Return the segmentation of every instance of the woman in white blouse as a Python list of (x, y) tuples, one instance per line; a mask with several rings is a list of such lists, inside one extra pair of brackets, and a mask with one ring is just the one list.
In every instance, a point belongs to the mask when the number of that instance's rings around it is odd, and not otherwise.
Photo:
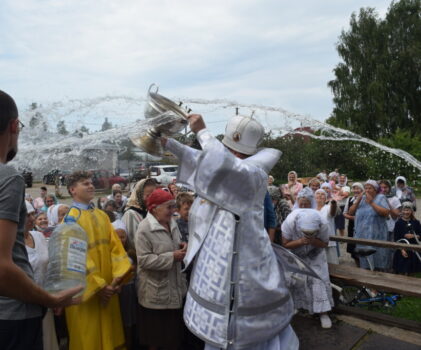
[[(28, 255), (28, 258), (33, 270), (35, 283), (41, 286), (44, 286), (44, 279), (46, 275), (48, 262), (48, 245), (43, 233), (36, 231), (32, 231), (35, 225), (35, 211), (32, 205), (26, 200), (27, 216), (25, 225), (24, 236), (25, 244)], [(44, 350), (57, 350), (59, 349), (56, 336), (53, 313), (49, 308), (43, 320), (43, 346)]]

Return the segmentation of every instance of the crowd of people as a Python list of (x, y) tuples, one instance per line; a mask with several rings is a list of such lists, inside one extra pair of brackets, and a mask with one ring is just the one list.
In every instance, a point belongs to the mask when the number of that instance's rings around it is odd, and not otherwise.
[[(367, 239), (380, 240), (393, 242), (405, 240), (404, 243), (416, 243), (420, 232), (414, 214), (416, 210), (416, 199), (414, 191), (403, 176), (397, 176), (393, 186), (389, 180), (368, 180), (363, 184), (359, 182), (353, 182), (349, 185), (346, 174), (339, 174), (336, 169), (328, 175), (325, 171), (308, 180), (305, 188), (300, 182), (295, 171), (288, 172), (288, 183), (274, 186), (274, 178), (269, 175), (268, 184), (268, 191), (272, 198), (273, 204), (277, 217), (277, 224), (276, 229), (279, 235), (283, 235), (281, 227), (291, 211), (299, 207), (299, 198), (305, 196), (309, 198), (311, 208), (318, 210), (329, 226), (329, 235), (336, 235)], [(356, 265), (365, 268), (369, 268), (369, 260), (375, 270), (408, 274), (421, 271), (421, 263), (414, 252), (402, 250), (396, 251), (386, 248), (376, 248), (376, 253), (369, 258), (359, 259), (356, 249), (362, 249), (362, 245), (357, 247), (353, 244), (347, 244), (347, 251), (355, 261)], [(328, 262), (338, 263), (339, 253), (338, 245), (330, 240), (327, 252)], [(288, 194), (284, 195), (285, 190)]]
[[(177, 181), (165, 187), (149, 177), (138, 182), (125, 195), (119, 185), (114, 185), (109, 196), (95, 199), (95, 189), (89, 173), (78, 171), (68, 177), (67, 188), (72, 201), (71, 205), (62, 204), (42, 186), (40, 196), (34, 199), (24, 192), (23, 178), (7, 163), (16, 155), (20, 124), (15, 103), (10, 96), (0, 91), (0, 279), (0, 343), (7, 349), (57, 349), (67, 343), (69, 349), (212, 349), (225, 348), (298, 350), (298, 340), (289, 323), (295, 311), (304, 310), (312, 314), (319, 314), (322, 328), (333, 327), (328, 313), (334, 306), (327, 263), (339, 264), (340, 246), (328, 238), (335, 235), (419, 244), (421, 225), (415, 218), (416, 204), (415, 194), (402, 175), (396, 178), (394, 186), (387, 180), (348, 183), (347, 176), (336, 169), (328, 175), (325, 170), (305, 182), (294, 170), (288, 173), (287, 182), (277, 185), (269, 172), (280, 156), (280, 151), (256, 148), (264, 134), (263, 127), (250, 117), (236, 116), (229, 121), (222, 143), (209, 133), (200, 115), (189, 116), (190, 127), (197, 136), (202, 150), (196, 150), (170, 139), (162, 139), (163, 145), (181, 161)], [(62, 225), (66, 216), (74, 216), (88, 236), (86, 286), (80, 297), (81, 286), (51, 294), (42, 289), (49, 259), (48, 242), (52, 233)], [(411, 251), (376, 248), (376, 253), (363, 259), (358, 253), (364, 246), (348, 244), (347, 251), (359, 267), (406, 274), (421, 271), (421, 258)], [(318, 277), (288, 270), (271, 248), (271, 242), (291, 251), (309, 266)]]

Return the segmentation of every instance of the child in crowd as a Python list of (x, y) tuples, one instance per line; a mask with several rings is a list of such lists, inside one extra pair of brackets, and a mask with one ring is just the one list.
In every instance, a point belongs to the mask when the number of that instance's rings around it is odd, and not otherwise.
[[(137, 298), (135, 284), (135, 277), (131, 281), (121, 287), (121, 291), (119, 295), (120, 303), (120, 308), (123, 322), (126, 344), (128, 350), (136, 348), (137, 340), (136, 342), (137, 306)], [(127, 230), (125, 224), (120, 220), (115, 220), (112, 224), (128, 255), (133, 267), (133, 271), (136, 271), (136, 266), (137, 258), (135, 249), (127, 238)]]
[(176, 200), (177, 211), (180, 217), (175, 221), (177, 221), (178, 227), (182, 236), (181, 241), (188, 243), (189, 234), (188, 229), (188, 222), (189, 212), (192, 204), (194, 200), (193, 196), (190, 193), (182, 192), (177, 195)]
[[(396, 241), (404, 239), (411, 244), (417, 244), (417, 239), (421, 242), (421, 224), (414, 216), (414, 208), (411, 202), (407, 201), (402, 204), (402, 217), (397, 220), (394, 230), (394, 237)], [(421, 254), (416, 255), (416, 252), (402, 249), (403, 250), (396, 250), (394, 255), (393, 266), (396, 273), (408, 275), (409, 273), (421, 272), (421, 262), (420, 260)]]

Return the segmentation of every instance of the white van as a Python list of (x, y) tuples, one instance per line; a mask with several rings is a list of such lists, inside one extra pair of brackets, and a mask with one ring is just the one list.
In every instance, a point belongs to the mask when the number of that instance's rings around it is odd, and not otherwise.
[(158, 165), (154, 166), (149, 167), (149, 176), (152, 178), (156, 179), (157, 182), (163, 185), (167, 185), (173, 182), (174, 179), (176, 179), (178, 169), (178, 165)]

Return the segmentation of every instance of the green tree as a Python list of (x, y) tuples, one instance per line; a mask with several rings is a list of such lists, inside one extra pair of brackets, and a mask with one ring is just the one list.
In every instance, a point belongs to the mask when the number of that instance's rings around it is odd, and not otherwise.
[(330, 124), (351, 130), (361, 135), (376, 139), (387, 137), (393, 134), (398, 128), (409, 130), (412, 135), (421, 133), (421, 0), (400, 0), (392, 3), (385, 18), (381, 20), (373, 8), (362, 8), (357, 16), (354, 12), (351, 17), (349, 30), (341, 33), (337, 47), (338, 52), (343, 61), (338, 64), (334, 70), (335, 79), (327, 83), (334, 95), (334, 107), (331, 117), (327, 120)]
[(57, 132), (61, 135), (68, 135), (69, 133), (66, 128), (65, 122), (62, 120), (57, 123)]
[(105, 131), (108, 130), (112, 128), (112, 124), (109, 122), (107, 117), (106, 117), (103, 124), (102, 123), (101, 131)]

